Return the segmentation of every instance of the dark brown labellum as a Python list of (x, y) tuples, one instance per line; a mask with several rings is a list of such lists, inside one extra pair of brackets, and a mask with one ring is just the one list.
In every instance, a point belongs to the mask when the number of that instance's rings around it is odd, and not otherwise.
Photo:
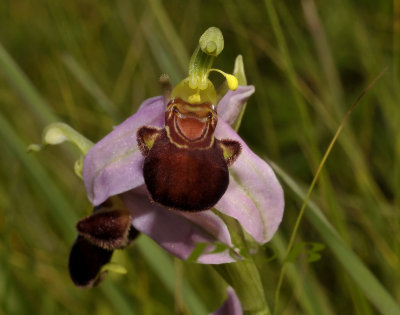
[(93, 244), (88, 240), (82, 236), (78, 236), (71, 250), (68, 264), (70, 276), (75, 285), (82, 287), (93, 287), (100, 283), (107, 272), (100, 273), (101, 268), (110, 261), (113, 251), (104, 249)]
[(240, 153), (240, 144), (232, 140), (219, 140), (214, 138), (214, 133), (217, 123), (217, 115), (212, 105), (207, 103), (198, 105), (188, 104), (179, 99), (170, 101), (166, 110), (166, 125), (164, 129), (160, 130), (148, 127), (142, 127), (137, 133), (139, 147), (145, 157), (143, 169), (143, 175), (148, 190), (153, 200), (169, 208), (186, 211), (199, 211), (209, 209), (215, 205), (224, 194), (229, 184), (229, 173), (228, 168)]
[(222, 151), (218, 146), (216, 140), (211, 148), (204, 150), (199, 149), (195, 150), (178, 147), (170, 141), (164, 129), (145, 159), (144, 163), (143, 172), (146, 185), (154, 201), (171, 208), (190, 211), (198, 211), (211, 208), (222, 196), (226, 190), (229, 182), (229, 174), (227, 164), (223, 157)]
[(69, 258), (69, 268), (70, 276), (76, 286), (85, 287), (92, 287), (98, 285), (103, 279), (107, 272), (100, 269), (110, 261), (114, 249), (125, 247), (140, 234), (131, 224), (131, 217), (130, 212), (123, 208), (121, 200), (117, 197), (112, 197), (93, 209), (94, 213), (78, 222), (77, 227), (79, 234), (72, 247)]
[(84, 236), (93, 243), (100, 247), (107, 249), (113, 249), (125, 247), (129, 241), (128, 235), (131, 225), (131, 217), (130, 212), (126, 210), (110, 209), (102, 209), (81, 220), (77, 224), (77, 229), (80, 235)]

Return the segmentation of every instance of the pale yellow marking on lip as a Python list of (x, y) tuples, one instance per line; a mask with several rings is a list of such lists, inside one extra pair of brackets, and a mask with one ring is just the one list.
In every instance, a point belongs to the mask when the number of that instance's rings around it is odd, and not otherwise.
[[(178, 147), (179, 148), (184, 149), (188, 149), (190, 148), (189, 145), (183, 145), (178, 143), (173, 140), (170, 134), (170, 131), (168, 126), (165, 126), (165, 131), (166, 129), (167, 136), (171, 143)], [(215, 139), (214, 135), (213, 135), (209, 145), (207, 147), (199, 148), (195, 148), (195, 150), (205, 150), (209, 149), (213, 146)], [(182, 139), (186, 141), (187, 141), (187, 139), (183, 138)], [(192, 143), (197, 142), (199, 141), (192, 141)], [(181, 137), (182, 137), (179, 133), (178, 135)]]

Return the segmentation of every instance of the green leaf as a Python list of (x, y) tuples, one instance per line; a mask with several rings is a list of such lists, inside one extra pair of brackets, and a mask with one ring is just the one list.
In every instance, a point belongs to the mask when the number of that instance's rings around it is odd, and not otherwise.
[[(392, 315), (400, 314), (400, 308), (394, 299), (371, 272), (363, 263), (360, 259), (346, 244), (315, 203), (310, 200), (308, 203), (308, 209), (305, 213), (307, 217), (333, 252), (338, 261), (341, 263), (343, 268), (347, 271), (349, 276), (353, 279), (371, 302), (383, 314)], [(273, 162), (268, 161), (274, 170), (291, 190), (302, 200), (304, 199), (306, 194), (290, 176)]]
[[(243, 57), (240, 55), (238, 55), (235, 60), (234, 69), (233, 73), (234, 75), (238, 80), (239, 85), (243, 86), (247, 86), (247, 81), (245, 73), (243, 61)], [(243, 116), (247, 106), (247, 101), (242, 107), (241, 111), (238, 116), (232, 127), (236, 131), (238, 131), (242, 121)]]

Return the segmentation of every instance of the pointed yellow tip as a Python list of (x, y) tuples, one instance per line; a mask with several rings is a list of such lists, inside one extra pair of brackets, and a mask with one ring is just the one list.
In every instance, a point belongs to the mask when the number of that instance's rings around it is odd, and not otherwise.
[(238, 81), (238, 80), (234, 75), (226, 74), (226, 78), (229, 89), (234, 91), (235, 90), (237, 89), (239, 84)]
[(237, 89), (239, 84), (238, 81), (238, 80), (234, 75), (228, 74), (218, 69), (210, 69), (209, 72), (214, 71), (219, 73), (223, 75), (227, 81), (228, 86), (230, 90), (234, 90), (233, 91)]

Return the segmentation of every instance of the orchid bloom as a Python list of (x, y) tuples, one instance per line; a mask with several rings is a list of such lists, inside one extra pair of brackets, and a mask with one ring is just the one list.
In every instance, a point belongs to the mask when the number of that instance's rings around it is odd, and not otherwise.
[[(114, 249), (124, 248), (140, 233), (146, 234), (171, 254), (185, 260), (189, 258), (200, 243), (206, 245), (196, 257), (197, 263), (212, 264), (230, 263), (243, 258), (235, 248), (228, 227), (218, 212), (236, 219), (247, 234), (261, 245), (271, 240), (281, 221), (284, 205), (283, 191), (273, 171), (265, 161), (253, 153), (232, 127), (241, 115), (247, 100), (255, 91), (254, 86), (239, 85), (236, 77), (211, 68), (212, 61), (223, 49), (222, 35), (217, 28), (210, 28), (203, 35), (190, 63), (188, 76), (165, 95), (151, 98), (143, 102), (136, 113), (114, 128), (112, 132), (90, 148), (83, 160), (83, 179), (88, 198), (94, 207), (94, 213), (78, 222), (77, 227), (79, 235), (72, 248), (69, 259), (70, 276), (76, 285), (88, 287), (96, 285), (104, 276)], [(229, 90), (218, 102), (216, 91), (208, 76), (211, 71), (217, 71), (225, 76)], [(67, 139), (61, 132), (50, 128), (47, 133), (48, 143), (57, 144)], [(241, 58), (237, 58), (235, 69), (240, 69)]]

